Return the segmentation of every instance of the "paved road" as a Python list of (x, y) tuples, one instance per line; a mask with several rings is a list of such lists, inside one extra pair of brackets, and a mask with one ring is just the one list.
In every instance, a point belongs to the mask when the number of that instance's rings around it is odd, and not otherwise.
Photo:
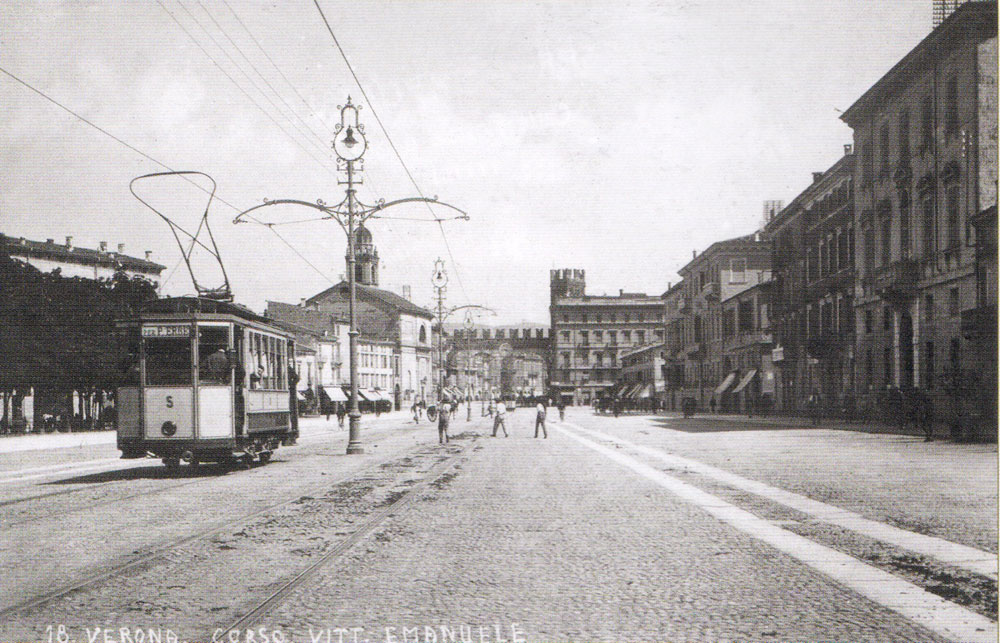
[[(456, 422), (455, 429), (484, 436), (464, 443), (460, 468), (424, 490), (406, 512), (388, 519), (264, 617), (261, 625), (294, 641), (334, 643), (340, 640), (377, 641), (514, 640), (757, 641), (996, 641), (996, 447), (921, 442), (912, 438), (680, 418), (602, 417), (571, 408), (565, 423), (550, 423), (548, 439), (532, 439), (533, 412), (524, 408), (510, 416), (511, 438), (489, 438), (487, 421)], [(67, 623), (85, 641), (84, 625), (116, 627), (111, 639), (125, 643), (117, 628), (173, 628), (183, 639), (200, 642), (291, 576), (304, 557), (332, 548), (359, 520), (407, 489), (409, 462), (447, 454), (426, 422), (420, 430), (386, 427), (379, 449), (396, 460), (399, 473), (379, 479), (367, 473), (368, 496), (345, 489), (315, 508), (312, 499), (136, 575), (20, 617), (0, 629), (3, 640), (43, 640), (47, 624)], [(189, 532), (213, 519), (250, 510), (260, 501), (291, 493), (299, 482), (322, 482), (322, 470), (361, 471), (375, 460), (323, 459), (325, 440), (288, 452), (284, 462), (159, 493), (154, 505), (147, 496), (108, 498), (103, 504), (4, 530), (0, 578), (4, 597), (31, 595), (61, 573), (93, 568), (129, 551)]]

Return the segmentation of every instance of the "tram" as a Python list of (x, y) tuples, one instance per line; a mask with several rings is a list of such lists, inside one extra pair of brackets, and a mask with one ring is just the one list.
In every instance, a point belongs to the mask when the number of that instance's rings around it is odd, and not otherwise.
[(120, 332), (124, 332), (128, 348), (127, 381), (116, 392), (117, 445), (125, 458), (159, 457), (168, 468), (176, 468), (183, 461), (193, 465), (203, 462), (265, 464), (279, 445), (294, 444), (298, 434), (293, 363), (294, 343), (289, 334), (250, 310), (231, 302), (202, 297), (176, 297), (148, 301), (136, 318), (117, 323)]

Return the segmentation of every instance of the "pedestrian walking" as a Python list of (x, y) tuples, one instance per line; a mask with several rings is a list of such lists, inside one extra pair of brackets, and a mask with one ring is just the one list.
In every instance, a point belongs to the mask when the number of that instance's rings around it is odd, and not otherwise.
[(420, 419), (419, 410), (419, 405), (415, 400), (411, 408), (411, 412), (413, 413), (413, 419), (415, 424), (418, 424)]
[(714, 397), (712, 397), (709, 404), (710, 408), (710, 412), (715, 415), (717, 403)]
[(560, 422), (564, 421), (565, 414), (565, 410), (566, 406), (564, 401), (560, 395), (560, 397), (557, 406), (559, 412), (559, 416)]
[(439, 402), (438, 424), (439, 438), (439, 443), (444, 444), (449, 442), (448, 430), (450, 419), (450, 414), (451, 408), (447, 400), (444, 399)]
[(547, 439), (547, 432), (545, 424), (546, 414), (546, 408), (540, 401), (536, 406), (536, 415), (535, 432), (534, 437), (538, 439), (539, 427), (541, 428), (544, 438)]
[(339, 428), (343, 429), (346, 413), (345, 407), (343, 403), (337, 403), (336, 414)]
[(810, 395), (807, 401), (807, 409), (812, 425), (818, 425), (820, 422), (820, 397), (817, 390), (813, 388), (813, 391)]
[(918, 422), (925, 435), (925, 442), (929, 442), (933, 440), (933, 404), (929, 395), (923, 390), (919, 390), (917, 394), (918, 396)]
[(502, 400), (497, 403), (495, 413), (492, 436), (497, 437), (498, 429), (503, 428), (504, 437), (509, 437), (506, 427), (505, 421), (506, 419), (506, 406)]

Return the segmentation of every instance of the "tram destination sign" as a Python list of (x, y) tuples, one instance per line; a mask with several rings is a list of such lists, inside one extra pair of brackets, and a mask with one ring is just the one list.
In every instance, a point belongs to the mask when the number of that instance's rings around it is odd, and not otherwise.
[(179, 337), (183, 338), (190, 337), (190, 325), (151, 325), (142, 327), (142, 337), (158, 337), (162, 338)]

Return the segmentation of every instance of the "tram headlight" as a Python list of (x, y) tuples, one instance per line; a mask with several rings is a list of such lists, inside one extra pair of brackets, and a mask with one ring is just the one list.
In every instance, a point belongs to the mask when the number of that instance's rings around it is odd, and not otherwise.
[(165, 436), (173, 436), (177, 432), (177, 428), (176, 424), (168, 420), (163, 423), (161, 427), (161, 433)]

